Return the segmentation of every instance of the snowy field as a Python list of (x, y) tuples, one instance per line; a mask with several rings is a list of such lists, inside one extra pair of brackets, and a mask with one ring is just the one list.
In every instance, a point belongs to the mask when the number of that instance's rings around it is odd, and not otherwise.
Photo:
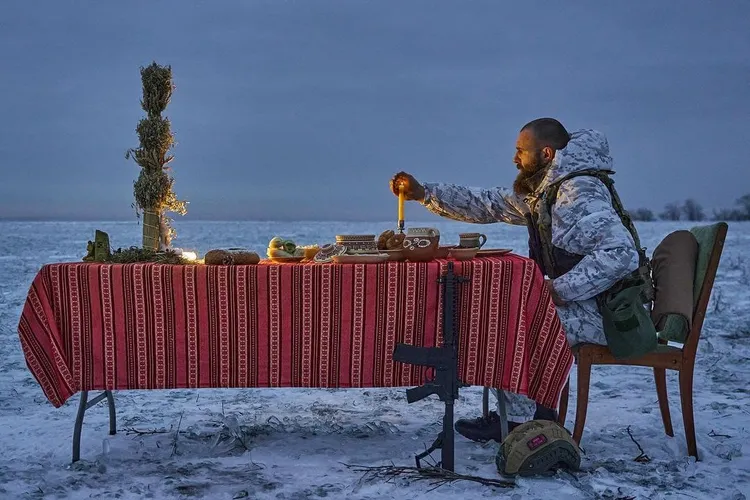
[[(434, 489), (427, 483), (367, 481), (343, 464), (376, 466), (392, 463), (409, 466), (439, 430), (442, 404), (432, 398), (408, 406), (403, 389), (336, 390), (273, 389), (116, 392), (118, 435), (108, 437), (106, 405), (88, 411), (83, 430), (81, 462), (70, 466), (72, 434), (78, 396), (57, 410), (46, 399), (25, 365), (16, 330), (28, 287), (43, 263), (80, 260), (96, 228), (109, 232), (113, 247), (139, 245), (141, 228), (134, 222), (62, 222), (30, 223), (0, 222), (0, 498), (41, 498), (353, 498), (478, 498), (504, 495), (514, 499), (636, 498), (641, 499), (692, 498), (744, 499), (750, 492), (750, 224), (731, 224), (698, 354), (695, 385), (695, 413), (700, 463), (687, 456), (675, 373), (667, 375), (675, 438), (663, 433), (651, 369), (596, 366), (593, 373), (589, 413), (582, 444), (585, 451), (582, 472), (539, 479), (520, 479), (512, 489), (496, 489), (464, 481)], [(382, 232), (389, 224), (178, 222), (178, 246), (203, 253), (214, 247), (245, 246), (263, 253), (268, 239), (277, 234), (305, 243), (327, 243), (338, 233)], [(456, 472), (498, 478), (494, 463), (496, 445), (481, 446), (456, 436)], [(525, 255), (525, 229), (499, 225), (480, 227), (489, 237), (488, 247), (510, 247)], [(669, 231), (689, 224), (651, 223), (639, 226), (649, 253)], [(456, 419), (480, 413), (481, 388), (464, 389), (456, 408)], [(478, 227), (441, 221), (442, 241), (457, 241), (457, 233)], [(633, 460), (640, 452), (628, 434), (627, 427), (651, 460), (645, 464)], [(570, 409), (575, 409), (575, 392), (571, 394)]]

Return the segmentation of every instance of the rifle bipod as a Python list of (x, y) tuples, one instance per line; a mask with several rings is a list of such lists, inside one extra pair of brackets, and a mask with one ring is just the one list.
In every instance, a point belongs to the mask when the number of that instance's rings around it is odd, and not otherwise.
[(437, 449), (441, 449), (441, 460), (439, 466), (445, 470), (454, 471), (454, 440), (453, 405), (459, 394), (459, 388), (468, 386), (458, 378), (458, 346), (456, 326), (456, 288), (458, 284), (469, 280), (469, 278), (455, 275), (454, 264), (449, 261), (446, 274), (438, 280), (443, 286), (443, 345), (439, 347), (420, 347), (400, 343), (396, 345), (393, 355), (394, 361), (415, 365), (435, 368), (435, 377), (418, 387), (407, 389), (406, 393), (408, 403), (413, 403), (434, 394), (445, 404), (442, 430), (431, 446), (423, 452), (415, 456), (417, 468), (421, 467), (420, 461)]

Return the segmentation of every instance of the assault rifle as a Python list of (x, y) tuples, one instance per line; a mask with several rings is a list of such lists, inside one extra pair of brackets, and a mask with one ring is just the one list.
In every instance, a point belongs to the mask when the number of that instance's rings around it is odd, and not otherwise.
[(442, 430), (429, 448), (415, 457), (417, 468), (422, 467), (419, 461), (437, 449), (441, 449), (441, 460), (440, 465), (444, 470), (454, 471), (454, 448), (453, 405), (459, 394), (459, 388), (468, 386), (458, 379), (458, 341), (454, 332), (456, 316), (455, 311), (455, 296), (457, 283), (468, 281), (467, 277), (456, 276), (453, 270), (453, 262), (448, 262), (447, 273), (438, 280), (443, 286), (443, 347), (420, 347), (401, 343), (396, 345), (392, 359), (403, 363), (434, 368), (435, 374), (433, 379), (418, 387), (406, 389), (408, 403), (419, 401), (433, 394), (445, 403)]

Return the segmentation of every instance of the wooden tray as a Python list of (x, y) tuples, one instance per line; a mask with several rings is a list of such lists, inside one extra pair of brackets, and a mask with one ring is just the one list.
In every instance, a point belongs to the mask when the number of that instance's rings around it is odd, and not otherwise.
[(502, 256), (512, 252), (512, 249), (482, 249), (477, 252), (476, 257)]

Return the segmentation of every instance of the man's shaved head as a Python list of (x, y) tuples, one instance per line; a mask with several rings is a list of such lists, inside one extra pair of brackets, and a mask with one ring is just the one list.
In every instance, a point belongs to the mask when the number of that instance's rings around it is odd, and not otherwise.
[(556, 150), (560, 150), (565, 148), (570, 139), (569, 134), (563, 125), (558, 120), (551, 118), (539, 118), (528, 123), (521, 128), (521, 132), (527, 131), (532, 133), (538, 144), (539, 149), (546, 147), (550, 147)]

